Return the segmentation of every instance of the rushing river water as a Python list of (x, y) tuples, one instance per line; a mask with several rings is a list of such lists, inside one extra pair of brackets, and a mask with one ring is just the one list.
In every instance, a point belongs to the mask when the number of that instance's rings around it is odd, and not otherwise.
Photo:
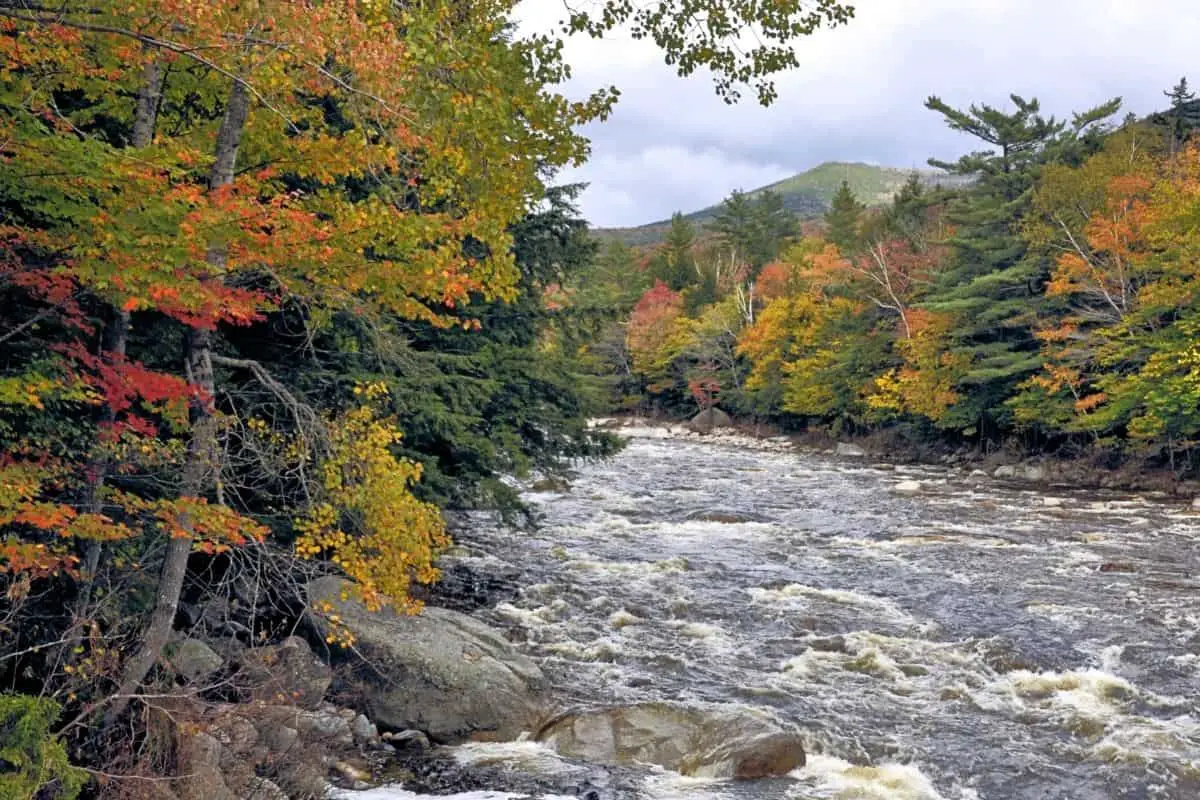
[[(643, 787), (650, 798), (860, 798), (910, 800), (1085, 800), (1117, 798), (1200, 798), (1200, 517), (1173, 502), (1052, 487), (1017, 486), (945, 468), (890, 468), (710, 439), (670, 438), (646, 428), (616, 459), (583, 468), (569, 492), (527, 494), (543, 522), (535, 534), (492, 529), (472, 535), (473, 543), (523, 569), (523, 596), (490, 612), (493, 619), (513, 628), (568, 700), (617, 704), (660, 699), (759, 707), (807, 732), (809, 764), (784, 779), (742, 783), (695, 780), (648, 770)], [(536, 744), (467, 746), (461, 758), (510, 759), (516, 770), (553, 759)], [(921, 481), (917, 493), (895, 492), (898, 482)], [(725, 521), (697, 520), (716, 511)], [(382, 789), (378, 798), (406, 796)]]

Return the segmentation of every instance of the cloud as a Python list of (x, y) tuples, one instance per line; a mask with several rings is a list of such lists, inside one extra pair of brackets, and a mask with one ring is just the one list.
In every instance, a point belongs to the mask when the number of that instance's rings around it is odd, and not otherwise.
[[(1142, 114), (1164, 106), (1162, 92), (1194, 65), (1195, 41), (1200, 40), (1200, 19), (1187, 0), (927, 0), (915, 4), (888, 0), (857, 0), (857, 17), (844, 27), (822, 31), (795, 44), (801, 67), (777, 79), (780, 98), (769, 110), (758, 107), (751, 97), (731, 108), (715, 97), (706, 75), (678, 79), (651, 44), (617, 36), (601, 41), (573, 39), (565, 52), (575, 71), (566, 91), (577, 96), (599, 86), (616, 84), (623, 96), (610, 121), (586, 129), (593, 142), (592, 163), (561, 177), (592, 183), (580, 202), (585, 215), (596, 225), (630, 225), (665, 218), (675, 209), (694, 210), (723, 197), (733, 188), (751, 188), (830, 160), (867, 161), (905, 168), (923, 165), (931, 155), (950, 159), (979, 145), (947, 129), (939, 116), (922, 108), (926, 97), (935, 93), (954, 106), (978, 102), (1005, 104), (1010, 93), (1040, 97), (1047, 112), (1063, 116), (1120, 94), (1129, 110)], [(526, 29), (547, 30), (563, 14), (561, 0), (523, 0), (517, 13)]]

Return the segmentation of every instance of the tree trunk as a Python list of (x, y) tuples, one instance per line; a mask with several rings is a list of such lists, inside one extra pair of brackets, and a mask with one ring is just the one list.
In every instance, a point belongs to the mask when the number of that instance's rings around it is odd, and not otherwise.
[[(212, 484), (219, 465), (217, 423), (212, 406), (215, 390), (211, 353), (211, 334), (207, 330), (191, 329), (185, 344), (185, 366), (188, 379), (199, 395), (191, 405), (191, 438), (180, 484), (180, 497), (199, 496)], [(184, 581), (194, 538), (184, 535), (169, 540), (155, 599), (155, 607), (142, 638), (141, 649), (127, 665), (116, 696), (105, 717), (105, 728), (114, 723), (126, 709), (132, 696), (160, 657), (171, 631)], [(249, 95), (244, 84), (235, 80), (217, 138), (214, 163), (209, 178), (210, 190), (230, 185), (234, 178), (238, 149), (249, 111)], [(207, 252), (208, 263), (215, 267), (225, 266), (227, 254), (223, 246), (214, 243)]]
[[(153, 61), (144, 66), (142, 85), (138, 94), (131, 143), (131, 147), (142, 148), (152, 143), (164, 79), (164, 70), (159, 62)], [(92, 541), (86, 545), (80, 587), (72, 622), (75, 626), (86, 616), (103, 548), (102, 542)], [(113, 360), (123, 360), (126, 354), (130, 319), (130, 313), (120, 308), (111, 308), (111, 318), (105, 328), (101, 344), (101, 352)], [(100, 455), (89, 465), (85, 507), (86, 512), (98, 514), (103, 512), (102, 491), (112, 466), (107, 455)], [(65, 658), (69, 661), (71, 651), (79, 644), (80, 636), (78, 632), (69, 637), (64, 649)], [(116, 416), (111, 406), (106, 405), (101, 414), (101, 424), (114, 423)]]

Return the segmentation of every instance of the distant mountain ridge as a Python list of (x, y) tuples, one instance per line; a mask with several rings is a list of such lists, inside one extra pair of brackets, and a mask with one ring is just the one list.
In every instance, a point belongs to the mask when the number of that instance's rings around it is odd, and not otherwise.
[[(886, 167), (859, 162), (826, 162), (806, 171), (769, 185), (746, 192), (752, 197), (765, 191), (775, 192), (782, 198), (784, 206), (802, 220), (815, 218), (823, 214), (843, 181), (847, 181), (858, 199), (871, 207), (887, 203), (915, 172), (926, 186), (954, 186), (965, 182), (963, 178), (939, 170)], [(593, 236), (602, 240), (619, 239), (630, 245), (645, 245), (662, 241), (670, 224), (668, 219), (633, 227), (592, 229)], [(720, 203), (685, 214), (685, 218), (700, 226), (717, 216)]]

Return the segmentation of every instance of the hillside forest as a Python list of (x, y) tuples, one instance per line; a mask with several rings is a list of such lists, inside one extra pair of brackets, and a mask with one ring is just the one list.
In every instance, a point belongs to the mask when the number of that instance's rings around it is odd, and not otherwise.
[[(885, 206), (864, 205), (845, 184), (823, 217), (799, 219), (774, 192), (734, 193), (702, 228), (677, 214), (663, 243), (640, 248), (594, 239), (573, 203), (582, 187), (555, 184), (558, 171), (589, 156), (581, 125), (606, 119), (620, 92), (613, 86), (574, 100), (559, 92), (570, 71), (559, 35), (519, 35), (511, 21), (515, 1), (131, 0), (118, 4), (63, 0), (50, 6), (0, 0), (0, 642), (0, 798), (159, 797), (154, 781), (177, 768), (167, 739), (200, 724), (183, 711), (248, 699), (236, 686), (189, 690), (169, 655), (187, 629), (215, 631), (242, 650), (274, 644), (304, 627), (308, 582), (341, 575), (365, 607), (417, 613), (451, 542), (454, 511), (485, 508), (530, 523), (518, 497), (521, 481), (567, 476), (575, 463), (616, 453), (620, 439), (587, 425), (594, 415), (641, 411), (683, 418), (715, 405), (742, 419), (845, 436), (888, 430), (908, 440), (1140, 459), (1186, 474), (1200, 466), (1200, 143), (1189, 138), (1198, 106), (1182, 81), (1162, 115), (1116, 122), (1117, 100), (1061, 121), (1016, 95), (1011, 107), (927, 105), (980, 148), (957, 162), (932, 165), (958, 178), (938, 187), (914, 177)], [(628, 24), (656, 43), (681, 77), (707, 71), (723, 100), (776, 101), (772, 75), (797, 65), (791, 42), (853, 17), (842, 3), (709, 1), (710, 26), (695, 26), (696, 3), (606, 1), (567, 17), (560, 34), (597, 37)], [(354, 638), (335, 626), (323, 644), (351, 651)], [(753, 29), (761, 47), (740, 47), (740, 33)]]
[(623, 304), (629, 314), (586, 352), (595, 371), (606, 376), (615, 406), (684, 418), (714, 404), (735, 416), (796, 431), (819, 430), (841, 436), (880, 434), (899, 448), (952, 447), (1093, 459), (1099, 466), (1134, 463), (1193, 475), (1200, 466), (1200, 273), (1197, 268), (1200, 203), (1200, 141), (1190, 136), (1200, 108), (1185, 79), (1165, 92), (1164, 111), (1143, 119), (1120, 117), (1117, 98), (1063, 120), (1044, 114), (1036, 100), (1013, 96), (1007, 108), (981, 104), (959, 110), (932, 96), (925, 106), (971, 142), (972, 153), (955, 161), (929, 160), (951, 179), (940, 186), (915, 173), (889, 203), (866, 206), (845, 182), (822, 217), (797, 223), (773, 192), (733, 193), (703, 227), (677, 213), (660, 244), (635, 249), (609, 240), (586, 276), (573, 287), (580, 303)]

